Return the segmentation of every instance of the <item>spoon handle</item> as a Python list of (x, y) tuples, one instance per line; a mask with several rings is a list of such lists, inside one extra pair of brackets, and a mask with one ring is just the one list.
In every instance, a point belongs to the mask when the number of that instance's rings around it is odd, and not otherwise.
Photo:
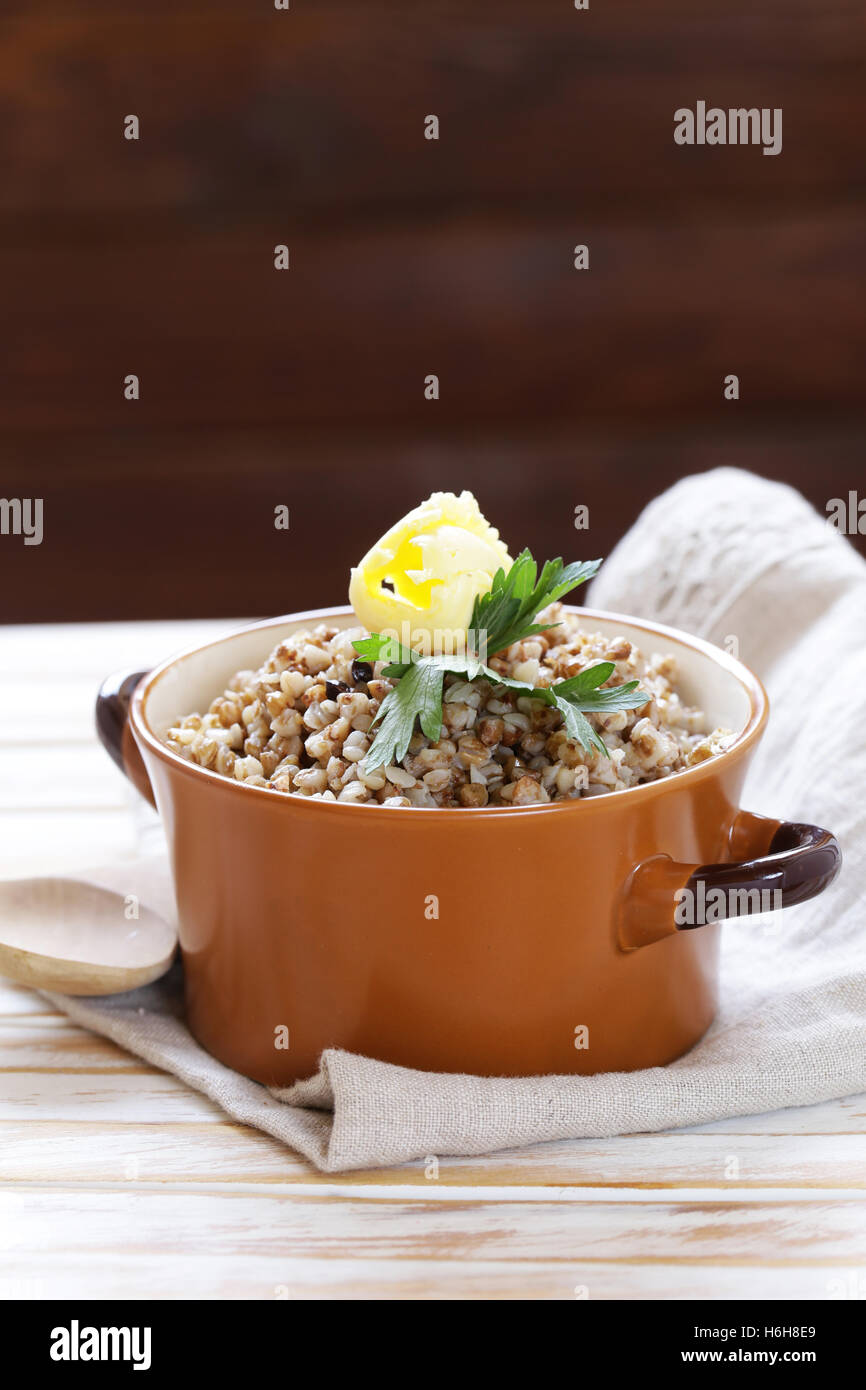
[(144, 798), (156, 807), (155, 797), (146, 769), (131, 732), (128, 719), (129, 706), (135, 688), (148, 673), (141, 671), (120, 671), (108, 676), (99, 688), (95, 709), (96, 729), (101, 742), (117, 766), (129, 779)]

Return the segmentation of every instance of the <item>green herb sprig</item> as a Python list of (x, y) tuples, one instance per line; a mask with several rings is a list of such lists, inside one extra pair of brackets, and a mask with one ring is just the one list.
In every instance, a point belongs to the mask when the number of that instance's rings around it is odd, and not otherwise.
[[(368, 768), (399, 764), (406, 753), (418, 720), (423, 733), (434, 743), (441, 737), (444, 676), (448, 673), (459, 675), (469, 682), (483, 677), (497, 687), (507, 687), (560, 711), (566, 733), (583, 748), (609, 756), (606, 745), (584, 715), (639, 708), (650, 698), (634, 681), (606, 690), (600, 689), (616, 669), (613, 662), (601, 662), (568, 679), (547, 687), (534, 687), (530, 683), (507, 678), (490, 668), (479, 653), (422, 656), (387, 635), (374, 634), (353, 644), (359, 656), (368, 661), (386, 661), (382, 676), (399, 680), (397, 685), (387, 694), (372, 724), (379, 728), (364, 761)], [(555, 625), (535, 622), (537, 613), (595, 575), (601, 561), (564, 565), (561, 559), (547, 562), (538, 578), (536, 563), (527, 549), (518, 556), (508, 573), (498, 570), (489, 593), (475, 597), (470, 629), (484, 655), (491, 655)]]
[(601, 560), (563, 565), (561, 558), (546, 562), (536, 583), (537, 565), (529, 550), (525, 548), (516, 559), (507, 574), (502, 568), (497, 571), (489, 592), (476, 597), (470, 622), (470, 633), (482, 634), (487, 653), (493, 654), (550, 628), (553, 624), (537, 624), (533, 621), (539, 611), (595, 576), (601, 564)]

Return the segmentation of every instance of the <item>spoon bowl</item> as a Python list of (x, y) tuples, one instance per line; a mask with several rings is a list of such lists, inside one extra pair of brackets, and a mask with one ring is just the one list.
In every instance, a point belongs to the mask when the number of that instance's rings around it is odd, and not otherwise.
[(176, 930), (162, 918), (133, 899), (92, 884), (66, 878), (48, 877), (0, 881), (0, 975), (30, 987), (73, 995), (105, 995), (133, 990), (162, 976), (171, 966), (177, 943)]

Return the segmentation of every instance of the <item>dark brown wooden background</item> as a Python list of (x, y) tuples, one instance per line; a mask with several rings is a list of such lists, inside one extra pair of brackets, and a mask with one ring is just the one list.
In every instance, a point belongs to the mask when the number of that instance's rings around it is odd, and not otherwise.
[[(46, 538), (39, 548), (0, 536), (0, 617), (6, 620), (265, 613), (344, 600), (348, 567), (388, 523), (434, 488), (471, 488), (511, 545), (571, 557), (606, 553), (649, 498), (688, 472), (730, 462), (797, 485), (818, 505), (866, 484), (864, 462), (866, 15), (861, 0), (741, 0), (716, 7), (687, 0), (595, 0), (581, 13), (567, 0), (294, 0), (288, 14), (261, 0), (65, 0), (5, 0), (0, 21), (0, 241), (3, 308), (0, 342), (1, 496), (43, 496)], [(784, 150), (774, 159), (754, 147), (682, 148), (673, 143), (673, 110), (696, 103), (784, 108)], [(273, 508), (284, 502), (292, 514), (288, 533), (273, 530)], [(573, 531), (576, 504), (590, 506), (590, 536)], [(572, 246), (590, 245), (591, 270), (573, 270)], [(290, 245), (291, 271), (273, 269), (274, 244)], [(141, 376), (141, 401), (123, 400), (123, 377)], [(440, 116), (439, 143), (423, 140), (425, 114)], [(723, 400), (723, 378), (738, 373), (742, 399)], [(438, 373), (442, 399), (424, 401), (423, 378)], [(122, 138), (127, 113), (142, 121), (138, 143)]]

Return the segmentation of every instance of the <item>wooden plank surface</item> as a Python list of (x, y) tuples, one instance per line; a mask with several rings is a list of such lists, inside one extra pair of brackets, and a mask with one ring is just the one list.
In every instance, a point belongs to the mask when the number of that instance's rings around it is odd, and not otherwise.
[(52, 1255), (49, 1275), (44, 1265), (26, 1261), (21, 1272), (0, 1274), (0, 1298), (82, 1298), (82, 1269), (86, 1269), (87, 1298), (145, 1299), (368, 1300), (529, 1300), (582, 1301), (592, 1299), (758, 1299), (807, 1300), (862, 1296), (863, 1279), (845, 1266), (750, 1268), (741, 1264), (705, 1266), (687, 1263), (582, 1262), (578, 1254), (571, 1260), (484, 1261), (447, 1254), (422, 1260), (389, 1256), (383, 1259), (367, 1258), (361, 1253), (331, 1258), (295, 1257), (289, 1249), (282, 1255), (248, 1255), (245, 1241), (234, 1229), (227, 1233), (222, 1257), (206, 1259), (195, 1253), (195, 1233), (183, 1226), (173, 1247), (159, 1254), (118, 1249), (92, 1255)]
[[(242, 1127), (213, 1112), (205, 1098), (181, 1094), (173, 1078), (155, 1077), (140, 1064), (116, 1069), (111, 1086), (82, 1069), (76, 1055), (55, 1075), (36, 1068), (24, 1075), (3, 1071), (3, 1088), (8, 1097), (0, 1110), (0, 1182), (177, 1184), (187, 1189), (249, 1183), (269, 1188), (330, 1187), (336, 1179), (319, 1174), (269, 1136), (250, 1132), (241, 1146)], [(453, 1189), (558, 1189), (586, 1197), (623, 1190), (691, 1197), (696, 1191), (726, 1202), (790, 1196), (792, 1191), (811, 1198), (866, 1197), (866, 1134), (835, 1134), (831, 1153), (825, 1133), (803, 1135), (794, 1130), (784, 1134), (696, 1134), (691, 1131), (599, 1141), (569, 1141), (477, 1159), (442, 1156), (434, 1183), (417, 1164), (345, 1176), (345, 1187), (449, 1191)], [(728, 1176), (735, 1161), (739, 1177)]]
[[(610, 420), (618, 414), (649, 422), (703, 410), (718, 418), (759, 403), (765, 412), (802, 400), (813, 408), (860, 409), (866, 336), (860, 298), (853, 293), (866, 237), (866, 204), (772, 220), (741, 215), (699, 223), (607, 224), (588, 214), (557, 221), (496, 223), (462, 217), (386, 231), (288, 234), (274, 218), (230, 230), (200, 228), (167, 241), (134, 237), (75, 245), (43, 237), (4, 249), (7, 311), (16, 328), (0, 345), (0, 417), (8, 430), (207, 426), (254, 423), (372, 427), (468, 421), (500, 430), (511, 421)], [(291, 270), (274, 269), (274, 245), (290, 239)], [(590, 271), (574, 270), (573, 246), (590, 245)], [(726, 374), (740, 376), (740, 402), (724, 402)], [(140, 377), (140, 399), (124, 399), (126, 373)], [(425, 377), (439, 376), (439, 400), (424, 399)], [(81, 314), (82, 284), (87, 287), (87, 316)]]
[[(683, 475), (718, 466), (739, 466), (799, 487), (825, 517), (827, 501), (861, 486), (866, 424), (855, 416), (835, 414), (832, 425), (801, 411), (780, 421), (741, 401), (729, 407), (719, 399), (714, 421), (587, 428), (579, 434), (551, 423), (486, 434), (436, 418), (419, 438), (410, 431), (341, 432), (285, 428), (165, 430), (135, 422), (116, 432), (70, 431), (60, 445), (54, 436), (10, 433), (3, 480), (9, 494), (44, 498), (45, 541), (32, 548), (11, 536), (0, 547), (0, 619), (15, 616), (152, 616), (160, 611), (247, 614), (297, 610), (346, 601), (349, 565), (380, 535), (385, 517), (398, 517), (435, 489), (470, 487), (512, 548), (528, 544), (536, 555), (605, 556), (650, 500)], [(61, 741), (73, 736), (76, 718), (87, 732), (90, 692), (82, 682), (78, 654), (65, 652), (68, 701), (59, 709), (50, 683), (38, 682), (23, 700), (21, 680), (11, 668), (0, 686), (0, 740), (6, 719), (23, 741), (27, 730)], [(120, 656), (107, 624), (90, 674), (150, 659), (143, 649)], [(277, 531), (272, 523), (278, 503), (290, 510), (290, 529)], [(589, 530), (574, 531), (575, 508), (588, 506)], [(850, 538), (866, 554), (866, 534)], [(129, 584), (120, 578), (132, 567), (137, 571)], [(149, 537), (154, 559), (143, 553)]]
[[(376, 536), (384, 498), (397, 513), (437, 486), (475, 487), (538, 553), (564, 552), (575, 503), (590, 503), (598, 554), (607, 552), (651, 493), (712, 456), (788, 478), (820, 503), (862, 485), (864, 320), (860, 310), (866, 181), (862, 149), (866, 20), (858, 0), (736, 0), (715, 8), (685, 0), (623, 0), (577, 12), (568, 0), (370, 0), (242, 6), (235, 0), (155, 0), (133, 8), (102, 0), (7, 0), (0, 18), (0, 221), (6, 330), (0, 339), (0, 428), (6, 429), (3, 495), (46, 499), (46, 539), (38, 554), (11, 538), (0, 547), (0, 616), (18, 621), (258, 611), (286, 578), (288, 546), (297, 589), (279, 606), (298, 607), (341, 597), (360, 529)], [(684, 148), (673, 141), (673, 111), (697, 101), (784, 109), (784, 152), (771, 159), (754, 147)], [(280, 502), (298, 508), (290, 537), (264, 524)], [(272, 269), (273, 246), (291, 245), (292, 271)], [(141, 116), (141, 140), (123, 140), (123, 115)], [(572, 247), (590, 245), (590, 271), (572, 269)], [(160, 549), (160, 564), (134, 566), (146, 540)], [(440, 141), (423, 140), (423, 116), (440, 116)], [(136, 372), (142, 399), (123, 400), (123, 378)], [(727, 374), (740, 375), (740, 401), (722, 399)], [(440, 400), (422, 398), (427, 374), (440, 376)]]
[[(582, 205), (680, 207), (747, 196), (763, 203), (827, 201), (862, 171), (862, 146), (853, 113), (861, 110), (866, 21), (857, 0), (762, 0), (696, 8), (689, 0), (623, 0), (578, 13), (564, 0), (500, 0), (494, 8), (483, 0), (368, 0), (363, 7), (337, 0), (275, 13), (272, 6), (161, 4), (132, 9), (78, 2), (60, 17), (56, 5), (32, 5), (1, 33), (7, 57), (6, 98), (18, 107), (18, 119), (3, 126), (0, 148), (7, 176), (0, 187), (0, 209), (20, 214), (60, 206), (66, 215), (180, 209), (192, 217), (265, 207), (303, 216), (394, 216), (456, 204), (496, 209)], [(701, 98), (723, 106), (784, 108), (784, 157), (764, 158), (756, 148), (697, 151), (673, 141), (673, 112)], [(123, 115), (136, 112), (143, 124), (137, 144), (122, 139)], [(426, 113), (440, 117), (440, 141), (422, 139)]]
[[(483, 1157), (441, 1157), (438, 1178), (427, 1177), (422, 1163), (346, 1175), (323, 1175), (272, 1138), (231, 1122), (212, 1102), (70, 1022), (36, 994), (0, 982), (0, 1297), (420, 1299), (801, 1298), (862, 1297), (866, 1256), (866, 1096), (660, 1134), (550, 1144)], [(91, 735), (85, 689), (95, 685), (110, 650), (117, 662), (155, 659), (221, 626), (201, 623), (9, 628), (0, 632), (5, 669), (14, 671), (19, 699), (0, 705), (0, 758), (5, 816), (15, 816), (16, 791), (31, 838), (11, 846), (0, 832), (0, 874), (45, 871), (107, 858), (125, 838), (130, 855), (142, 838), (131, 800), (124, 803)], [(59, 669), (75, 694), (61, 722), (62, 736), (43, 743), (20, 713), (21, 703)], [(45, 730), (46, 707), (33, 697), (33, 719)], [(83, 829), (70, 865), (70, 829), (75, 822)], [(48, 796), (50, 766), (57, 767), (55, 799)]]

